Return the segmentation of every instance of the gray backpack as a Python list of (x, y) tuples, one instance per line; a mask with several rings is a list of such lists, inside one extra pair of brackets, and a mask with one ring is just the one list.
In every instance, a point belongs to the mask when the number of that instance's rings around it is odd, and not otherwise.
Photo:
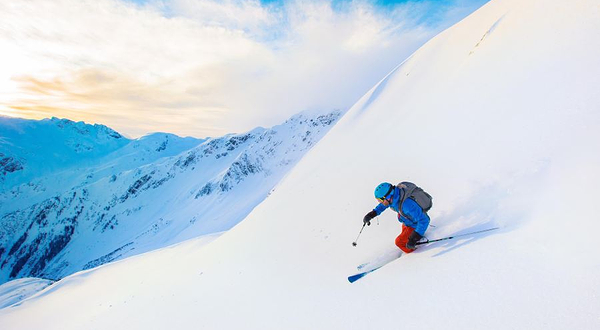
[(432, 206), (432, 197), (426, 192), (421, 188), (410, 182), (400, 182), (397, 186), (401, 190), (399, 206), (398, 207), (399, 211), (402, 216), (407, 217), (406, 215), (402, 213), (402, 206), (406, 198), (411, 198), (422, 208), (423, 212), (427, 212)]

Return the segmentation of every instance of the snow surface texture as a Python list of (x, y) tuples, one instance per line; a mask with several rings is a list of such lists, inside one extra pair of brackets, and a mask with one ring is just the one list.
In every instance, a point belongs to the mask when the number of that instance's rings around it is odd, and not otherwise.
[[(64, 163), (58, 173), (49, 173), (0, 192), (0, 283), (19, 277), (41, 277), (56, 280), (80, 270), (89, 269), (115, 260), (149, 251), (205, 234), (226, 231), (242, 220), (261, 201), (302, 156), (335, 124), (342, 114), (339, 110), (327, 114), (305, 113), (297, 115), (272, 129), (258, 128), (243, 134), (231, 134), (220, 138), (198, 140), (159, 133), (124, 143), (110, 153), (83, 163), (77, 162), (77, 151), (65, 152), (65, 158), (49, 156), (63, 153), (66, 142), (87, 140), (91, 150), (99, 149), (104, 140), (85, 135), (78, 139), (79, 131), (92, 132), (98, 127), (64, 120), (38, 121), (15, 120), (12, 131), (4, 128), (4, 132), (22, 131), (13, 128), (25, 126), (32, 134), (6, 134), (5, 154), (14, 155), (6, 144), (19, 146), (18, 151), (43, 149), (49, 160), (47, 163)], [(35, 169), (38, 163), (24, 157), (25, 171), (44, 173), (43, 169)], [(60, 123), (49, 128), (48, 123)]]
[[(69, 277), (52, 286), (53, 290), (0, 312), (0, 326), (4, 329), (73, 329), (90, 328), (147, 329), (152, 328), (211, 329), (600, 329), (600, 257), (598, 253), (600, 164), (600, 96), (599, 92), (600, 17), (598, 1), (494, 0), (427, 43), (359, 101), (312, 151), (306, 155), (278, 186), (276, 191), (238, 225), (201, 250), (191, 245), (181, 249), (151, 253)], [(350, 284), (346, 279), (362, 264), (394, 250), (393, 240), (401, 228), (390, 210), (364, 230), (356, 248), (351, 245), (361, 226), (362, 216), (376, 205), (371, 192), (380, 181), (413, 180), (435, 197), (431, 215), (434, 225), (425, 235), (434, 238), (500, 225), (500, 230), (423, 247)]]
[(53, 282), (49, 280), (33, 278), (22, 278), (0, 285), (0, 309), (17, 303), (41, 291), (51, 285)]

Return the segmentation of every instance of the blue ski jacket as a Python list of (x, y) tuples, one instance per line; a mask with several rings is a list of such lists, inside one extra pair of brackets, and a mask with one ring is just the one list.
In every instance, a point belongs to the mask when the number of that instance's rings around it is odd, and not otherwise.
[(406, 198), (402, 206), (402, 212), (406, 217), (402, 216), (398, 208), (401, 197), (399, 188), (395, 187), (392, 194), (391, 203), (387, 206), (381, 203), (375, 207), (374, 211), (379, 215), (389, 207), (391, 207), (394, 211), (398, 213), (398, 220), (409, 227), (415, 228), (415, 231), (423, 236), (428, 227), (430, 222), (430, 218), (414, 200), (410, 198)]

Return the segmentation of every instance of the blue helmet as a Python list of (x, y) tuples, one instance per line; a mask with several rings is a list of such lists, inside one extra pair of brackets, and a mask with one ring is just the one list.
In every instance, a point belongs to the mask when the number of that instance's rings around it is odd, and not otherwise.
[(392, 184), (385, 182), (380, 184), (376, 187), (376, 188), (374, 192), (375, 198), (380, 199), (381, 199), (388, 196), (392, 191), (394, 187)]

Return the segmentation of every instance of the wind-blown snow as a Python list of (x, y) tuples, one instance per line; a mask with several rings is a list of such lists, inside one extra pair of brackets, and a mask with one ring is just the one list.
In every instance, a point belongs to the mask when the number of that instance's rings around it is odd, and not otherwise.
[[(599, 329), (600, 260), (598, 234), (600, 146), (600, 65), (600, 8), (595, 0), (557, 1), (493, 0), (463, 21), (431, 40), (360, 100), (313, 150), (289, 173), (272, 194), (241, 223), (201, 250), (193, 245), (148, 254), (69, 277), (33, 299), (0, 312), (1, 328), (132, 328), (361, 329), (420, 328), (431, 329)], [(426, 235), (435, 238), (500, 225), (500, 230), (422, 247), (350, 285), (346, 279), (362, 263), (395, 250), (393, 242), (401, 227), (389, 210), (363, 232), (356, 248), (350, 246), (361, 226), (362, 216), (376, 205), (371, 193), (378, 182), (412, 180), (434, 196), (432, 224)]]

